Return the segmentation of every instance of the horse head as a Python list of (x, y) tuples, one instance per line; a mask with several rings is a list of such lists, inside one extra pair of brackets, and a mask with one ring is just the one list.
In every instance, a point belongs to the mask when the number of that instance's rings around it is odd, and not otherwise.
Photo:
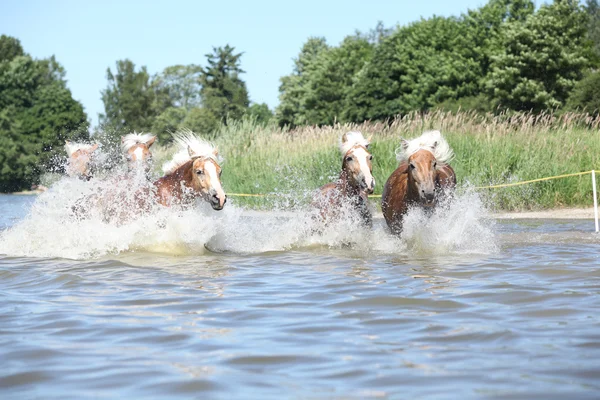
[[(436, 143), (433, 143), (433, 145), (426, 148), (419, 149), (408, 157), (408, 183), (411, 188), (418, 193), (421, 204), (425, 206), (431, 206), (435, 205), (435, 182), (437, 174), (438, 162), (434, 154)], [(403, 148), (408, 148), (408, 142), (403, 139), (402, 144)]]
[(154, 143), (157, 137), (149, 134), (139, 134), (135, 133), (121, 137), (121, 144), (127, 161), (130, 167), (137, 168), (141, 166), (148, 172), (150, 168), (150, 163), (152, 160), (152, 155), (150, 148)]
[(208, 201), (214, 210), (222, 210), (226, 201), (226, 196), (222, 187), (221, 180), (222, 169), (218, 162), (218, 149), (214, 148), (211, 156), (198, 156), (191, 147), (187, 148), (192, 161), (192, 186), (195, 191), (199, 192), (204, 200)]
[(373, 156), (368, 150), (370, 139), (365, 139), (360, 132), (348, 132), (343, 135), (341, 139), (341, 144), (340, 148), (342, 152), (343, 158), (342, 170), (345, 172), (348, 179), (348, 183), (353, 187), (358, 188), (361, 193), (372, 194), (375, 186), (375, 180), (372, 174), (372, 162)]
[(68, 162), (66, 170), (68, 176), (76, 176), (80, 178), (88, 180), (92, 178), (91, 169), (91, 163), (94, 152), (98, 149), (99, 145), (97, 144), (92, 145), (75, 143), (66, 140), (65, 146), (68, 156)]

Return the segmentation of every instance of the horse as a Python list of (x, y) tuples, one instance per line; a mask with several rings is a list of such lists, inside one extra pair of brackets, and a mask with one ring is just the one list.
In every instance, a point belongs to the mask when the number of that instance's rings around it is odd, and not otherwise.
[(365, 139), (361, 132), (352, 131), (341, 135), (339, 147), (342, 158), (342, 169), (339, 177), (336, 182), (326, 184), (319, 189), (313, 199), (313, 205), (318, 209), (321, 220), (326, 224), (339, 217), (343, 210), (349, 210), (352, 215), (357, 216), (359, 221), (368, 227), (372, 227), (372, 215), (368, 203), (368, 195), (373, 193), (375, 185), (375, 180), (372, 174), (372, 161), (373, 157), (369, 150), (370, 139)]
[(133, 133), (121, 137), (121, 147), (126, 159), (129, 170), (133, 170), (137, 169), (141, 166), (147, 174), (150, 169), (152, 158), (152, 154), (149, 148), (154, 144), (156, 137), (151, 134), (137, 133)]
[(411, 206), (419, 206), (431, 210), (445, 194), (451, 193), (456, 185), (456, 177), (453, 169), (448, 163), (452, 160), (454, 153), (439, 131), (427, 131), (417, 138), (409, 141), (402, 139), (401, 147), (395, 151), (400, 165), (389, 177), (384, 187), (381, 205), (385, 220), (392, 233), (399, 235), (402, 231), (403, 217)]
[(156, 137), (151, 134), (135, 132), (121, 137), (121, 149), (127, 162), (124, 169), (100, 182), (100, 186), (96, 188), (96, 192), (78, 199), (72, 209), (77, 218), (85, 217), (90, 211), (94, 209), (100, 212), (104, 222), (120, 224), (131, 220), (134, 215), (139, 215), (149, 211), (151, 204), (151, 183), (149, 176), (152, 158), (150, 147), (155, 143)]
[(214, 210), (222, 210), (227, 199), (221, 184), (221, 174), (222, 170), (220, 164), (222, 160), (216, 147), (197, 136), (191, 130), (182, 130), (173, 135), (174, 141), (182, 148), (175, 155), (172, 160), (163, 166), (164, 176), (154, 182), (158, 204), (168, 207), (178, 205), (185, 207), (191, 206), (197, 198), (202, 198), (209, 203)]
[(99, 144), (91, 144), (77, 143), (69, 141), (65, 141), (65, 150), (68, 156), (66, 168), (66, 174), (71, 177), (76, 177), (85, 180), (90, 180), (92, 177), (91, 165), (93, 154), (98, 148)]

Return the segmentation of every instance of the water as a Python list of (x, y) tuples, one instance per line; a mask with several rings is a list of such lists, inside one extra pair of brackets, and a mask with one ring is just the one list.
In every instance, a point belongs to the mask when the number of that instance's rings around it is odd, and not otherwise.
[(594, 222), (572, 220), (494, 221), (487, 218), (475, 195), (465, 195), (457, 203), (428, 218), (415, 211), (408, 217), (405, 240), (388, 237), (379, 218), (371, 232), (346, 221), (315, 234), (304, 211), (251, 213), (229, 204), (219, 213), (201, 208), (188, 212), (166, 212), (119, 225), (93, 218), (78, 220), (68, 219), (70, 205), (61, 195), (61, 188), (75, 188), (80, 183), (68, 182), (41, 197), (0, 196), (0, 285), (0, 394), (1, 398), (254, 398), (258, 399), (471, 398), (600, 398), (600, 300), (599, 237), (591, 233)]

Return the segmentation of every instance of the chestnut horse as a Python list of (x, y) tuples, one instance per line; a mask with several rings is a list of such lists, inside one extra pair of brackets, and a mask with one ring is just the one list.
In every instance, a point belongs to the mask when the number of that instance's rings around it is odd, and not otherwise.
[(403, 217), (411, 206), (419, 206), (432, 209), (444, 194), (453, 190), (456, 184), (456, 178), (453, 168), (447, 163), (453, 158), (453, 153), (445, 139), (441, 135), (439, 131), (424, 132), (421, 137), (408, 141), (403, 139), (400, 151), (397, 151), (397, 157), (400, 164), (388, 179), (384, 187), (381, 204), (384, 217), (389, 228), (395, 234), (400, 234), (402, 230)]
[(92, 178), (91, 163), (93, 154), (98, 148), (98, 144), (89, 144), (77, 143), (66, 141), (65, 143), (65, 147), (68, 157), (66, 172), (68, 176), (75, 177), (85, 180), (89, 180)]
[(366, 140), (360, 132), (348, 132), (342, 135), (339, 146), (342, 157), (342, 170), (337, 181), (333, 183), (329, 183), (321, 187), (315, 197), (313, 203), (319, 210), (322, 221), (326, 223), (340, 216), (341, 211), (348, 208), (367, 226), (372, 226), (372, 215), (368, 205), (368, 195), (373, 193), (375, 182), (372, 172), (372, 156), (368, 149), (370, 138)]
[(181, 205), (185, 207), (192, 205), (196, 198), (202, 198), (210, 204), (214, 210), (222, 210), (226, 201), (226, 197), (220, 181), (221, 174), (220, 159), (217, 148), (197, 136), (188, 129), (174, 134), (174, 141), (181, 146), (181, 150), (174, 156), (173, 160), (167, 163), (163, 168), (165, 175), (154, 183), (158, 202), (164, 206)]
[(157, 137), (150, 134), (138, 133), (133, 133), (121, 137), (121, 147), (127, 161), (129, 169), (136, 169), (141, 166), (148, 173), (150, 169), (150, 163), (152, 159), (150, 148), (154, 143)]

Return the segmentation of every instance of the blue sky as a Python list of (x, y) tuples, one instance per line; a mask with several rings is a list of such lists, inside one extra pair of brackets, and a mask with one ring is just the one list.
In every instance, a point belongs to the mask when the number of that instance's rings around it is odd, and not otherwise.
[(152, 75), (171, 65), (195, 63), (205, 65), (205, 54), (210, 52), (213, 46), (232, 45), (243, 54), (242, 65), (251, 100), (258, 103), (265, 102), (272, 108), (278, 104), (279, 77), (291, 73), (294, 58), (309, 36), (324, 36), (329, 44), (337, 44), (347, 35), (357, 30), (368, 31), (380, 21), (387, 27), (405, 24), (434, 15), (457, 15), (485, 4), (485, 0), (384, 1), (380, 0), (361, 1), (355, 0), (336, 1), (316, 0), (292, 1), (203, 1), (181, 0), (164, 1), (64, 0), (0, 0), (0, 33), (20, 38), (26, 52), (37, 58), (43, 58), (54, 54), (66, 70), (68, 85), (76, 99), (82, 102), (89, 117), (97, 124), (97, 114), (104, 110), (99, 91), (106, 87), (106, 68), (114, 68), (116, 60), (129, 58), (138, 66), (146, 65)]

